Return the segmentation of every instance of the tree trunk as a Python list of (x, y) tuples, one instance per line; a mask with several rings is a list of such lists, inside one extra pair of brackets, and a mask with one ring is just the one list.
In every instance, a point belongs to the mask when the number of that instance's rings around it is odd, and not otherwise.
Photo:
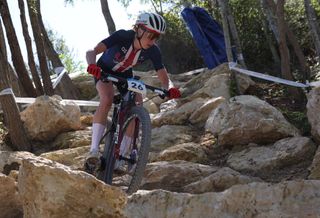
[[(19, 110), (15, 101), (13, 94), (7, 94), (3, 95), (3, 92), (0, 96), (0, 101), (9, 132), (10, 136), (11, 142), (16, 149), (23, 151), (31, 151), (31, 145), (28, 139), (24, 129), (23, 124), (20, 118)], [(7, 58), (6, 54), (5, 47), (1, 47), (0, 50), (0, 90), (9, 89), (8, 76), (8, 69)], [(0, 44), (3, 45), (4, 43), (4, 38), (3, 31), (1, 25), (2, 25), (0, 21)]]
[[(227, 13), (226, 9), (225, 0), (218, 0), (220, 7), (221, 16), (222, 20), (224, 35), (225, 42), (228, 61), (228, 62), (232, 62), (233, 60), (230, 37), (229, 28), (227, 17)], [(240, 88), (236, 75), (231, 70), (231, 81), (234, 81), (236, 85), (236, 90), (237, 94), (241, 94)]]
[(23, 92), (24, 90), (20, 80), (19, 79), (17, 74), (14, 69), (8, 61), (8, 69), (9, 74), (8, 77), (10, 86), (12, 89), (15, 95), (15, 96), (19, 96), (24, 97), (28, 95), (24, 92)]
[[(264, 31), (265, 36), (271, 52), (275, 65), (275, 69), (276, 68), (280, 69), (279, 68), (281, 65), (281, 63), (279, 55), (276, 47), (273, 42), (271, 35), (271, 34), (268, 30), (268, 24), (266, 20), (263, 20), (262, 23)], [(278, 76), (280, 76), (279, 74)]]
[[(291, 30), (288, 25), (284, 19), (284, 30), (288, 38), (288, 40), (292, 46), (295, 52), (297, 59), (298, 59), (300, 68), (302, 72), (302, 75), (304, 82), (308, 79), (309, 79), (310, 71), (309, 67), (307, 65), (306, 59), (300, 46), (297, 39), (294, 34)], [(276, 14), (276, 7), (277, 7), (273, 0), (266, 0), (269, 8), (270, 8), (273, 14)]]
[(227, 18), (227, 13), (226, 4), (224, 0), (219, 0), (218, 3), (219, 1), (221, 16), (222, 20), (223, 28), (225, 43), (226, 50), (228, 61), (228, 62), (232, 62), (233, 60), (232, 50), (231, 45), (231, 41), (230, 37), (229, 26)]
[(34, 97), (36, 96), (36, 92), (29, 76), (25, 65), (24, 62), (19, 44), (15, 31), (11, 17), (7, 2), (7, 0), (1, 0), (0, 3), (0, 11), (6, 31), (6, 33), (11, 52), (12, 61), (20, 80), (23, 86), (24, 90), (30, 97)]
[(114, 32), (116, 31), (115, 23), (114, 22), (110, 12), (108, 4), (108, 0), (100, 0), (101, 4), (101, 6), (102, 12), (106, 21), (108, 29), (110, 35)]
[(46, 54), (45, 53), (44, 42), (43, 38), (41, 34), (41, 31), (38, 20), (38, 16), (36, 8), (36, 1), (40, 1), (38, 0), (27, 0), (28, 7), (31, 24), (35, 41), (40, 67), (42, 78), (45, 94), (50, 95), (50, 96), (54, 94), (53, 88), (47, 64)]
[(42, 84), (36, 68), (36, 64), (35, 63), (33, 54), (32, 43), (31, 38), (29, 34), (27, 20), (26, 22), (25, 10), (24, 1), (22, 0), (18, 0), (20, 11), (20, 16), (22, 28), (28, 55), (28, 63), (33, 79), (34, 83), (36, 87), (36, 92), (37, 96), (43, 95), (44, 94)]
[(275, 4), (274, 7), (269, 6), (273, 3), (273, 1), (274, 0), (270, 0), (272, 1), (271, 3), (269, 0), (261, 0), (261, 6), (265, 14), (270, 28), (274, 35), (277, 42), (279, 43), (279, 33), (277, 27), (277, 20), (275, 14)]
[[(273, 32), (271, 27), (271, 30), (274, 34), (277, 41), (278, 42), (279, 41), (279, 37), (276, 26), (273, 25), (276, 24), (276, 19), (272, 16), (271, 15), (272, 13), (268, 6), (267, 8), (266, 2), (265, 0), (261, 0), (260, 2), (261, 4), (261, 8), (263, 12), (265, 18), (262, 22), (263, 27), (265, 36), (272, 54), (272, 55), (276, 68), (279, 68), (281, 65), (281, 63), (279, 55), (276, 47), (273, 42), (269, 27), (275, 26)], [(275, 34), (276, 32), (277, 34), (277, 35)]]
[[(276, 10), (277, 21), (279, 36), (279, 48), (281, 59), (281, 71), (284, 78), (293, 81), (294, 79), (291, 73), (290, 68), (290, 61), (289, 50), (287, 46), (286, 37), (286, 30), (284, 16), (284, 0), (279, 0), (277, 1)], [(298, 89), (294, 87), (290, 87), (288, 88), (289, 96), (290, 96), (294, 98), (300, 99), (300, 94)]]
[(241, 43), (239, 37), (238, 33), (233, 16), (232, 15), (228, 2), (227, 0), (225, 4), (227, 16), (228, 22), (230, 26), (231, 34), (236, 46), (237, 58), (242, 67), (246, 69), (247, 68), (245, 63), (242, 51)]
[(38, 14), (38, 21), (42, 35), (44, 42), (45, 51), (48, 59), (51, 61), (53, 68), (62, 67), (63, 65), (59, 57), (59, 56), (55, 50), (53, 45), (48, 36), (47, 32), (43, 23), (42, 17), (41, 13), (40, 0), (37, 0), (36, 2), (36, 6)]
[(309, 26), (314, 44), (315, 46), (318, 58), (319, 60), (320, 56), (320, 31), (319, 26), (317, 20), (316, 13), (314, 9), (311, 4), (311, 1), (309, 0), (304, 0), (305, 8)]
[[(20, 79), (19, 81), (18, 76), (11, 65), (10, 65), (8, 61), (7, 62), (8, 68), (9, 70), (7, 71), (8, 75), (4, 75), (8, 80), (15, 94), (15, 95), (22, 96), (27, 96), (27, 95), (24, 91), (24, 89), (22, 85)], [(5, 39), (3, 34), (4, 32), (2, 28), (2, 23), (0, 18), (0, 49), (2, 49), (2, 51), (5, 57), (7, 57), (7, 53), (6, 48)]]
[(79, 99), (80, 93), (80, 92), (77, 88), (73, 83), (71, 79), (67, 73), (64, 73), (62, 77), (61, 76), (58, 76), (59, 81), (57, 81), (53, 84), (54, 88), (55, 94), (60, 96), (65, 99)]

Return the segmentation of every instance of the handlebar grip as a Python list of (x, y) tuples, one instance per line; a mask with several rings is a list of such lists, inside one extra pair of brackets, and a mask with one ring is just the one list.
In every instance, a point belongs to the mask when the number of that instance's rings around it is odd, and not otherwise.
[(162, 99), (166, 98), (164, 97), (169, 97), (169, 93), (168, 90), (163, 89), (162, 92), (163, 90), (164, 94), (159, 94), (159, 97)]

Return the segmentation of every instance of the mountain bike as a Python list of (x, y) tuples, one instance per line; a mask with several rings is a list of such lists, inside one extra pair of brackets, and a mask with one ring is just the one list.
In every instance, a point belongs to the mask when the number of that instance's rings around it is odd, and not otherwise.
[[(168, 91), (163, 89), (144, 84), (137, 76), (127, 79), (108, 74), (101, 81), (106, 82), (110, 81), (128, 91), (124, 93), (121, 92), (115, 95), (113, 101), (112, 124), (107, 126), (106, 131), (100, 141), (100, 144), (104, 139), (105, 143), (103, 153), (100, 159), (100, 163), (98, 169), (92, 169), (87, 164), (85, 167), (87, 172), (93, 174), (99, 179), (108, 184), (120, 186), (129, 194), (134, 193), (139, 188), (148, 159), (149, 151), (151, 140), (151, 123), (148, 111), (142, 106), (136, 104), (135, 97), (137, 93), (146, 94), (147, 89), (157, 94), (154, 97), (158, 96), (164, 98), (168, 95)], [(120, 155), (120, 145), (125, 135), (132, 135), (132, 141), (125, 155)], [(123, 161), (125, 165), (121, 167), (124, 171), (118, 172), (114, 170), (116, 161)]]

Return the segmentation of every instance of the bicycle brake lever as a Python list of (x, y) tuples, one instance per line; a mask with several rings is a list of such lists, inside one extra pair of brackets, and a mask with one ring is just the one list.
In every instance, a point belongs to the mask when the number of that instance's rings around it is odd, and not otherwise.
[(168, 90), (162, 89), (164, 90), (162, 90), (164, 94), (159, 94), (159, 97), (162, 99), (166, 98), (164, 97), (169, 97), (169, 93)]

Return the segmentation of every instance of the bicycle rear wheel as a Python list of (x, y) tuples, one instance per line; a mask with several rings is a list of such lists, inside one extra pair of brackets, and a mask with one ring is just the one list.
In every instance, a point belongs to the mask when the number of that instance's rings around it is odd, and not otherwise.
[(131, 194), (138, 190), (141, 182), (146, 165), (148, 161), (149, 150), (151, 141), (151, 123), (149, 114), (146, 109), (140, 106), (134, 106), (130, 111), (125, 120), (123, 127), (121, 131), (122, 136), (130, 134), (129, 131), (132, 132), (129, 126), (134, 126), (134, 133), (133, 142), (130, 146), (129, 151), (130, 155), (127, 156), (124, 168), (127, 170), (121, 175), (114, 174), (113, 185), (120, 186), (129, 194)]

